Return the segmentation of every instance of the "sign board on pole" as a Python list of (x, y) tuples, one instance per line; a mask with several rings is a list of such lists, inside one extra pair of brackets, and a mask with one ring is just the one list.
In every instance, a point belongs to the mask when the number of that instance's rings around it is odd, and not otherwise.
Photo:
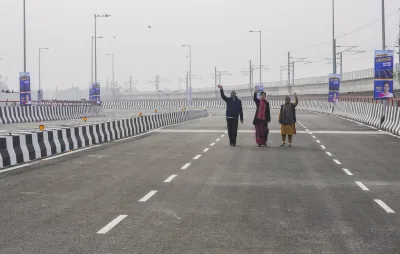
[(37, 93), (37, 95), (38, 101), (42, 101), (43, 99), (43, 89), (39, 89)]
[(93, 101), (93, 99), (92, 88), (89, 88), (89, 100), (92, 101)]
[(328, 102), (337, 102), (339, 98), (340, 92), (340, 75), (338, 74), (329, 74), (329, 89), (328, 98)]
[(393, 60), (394, 52), (391, 50), (375, 50), (375, 60), (374, 83), (374, 98), (377, 99), (393, 98), (393, 72), (394, 67), (393, 63), (394, 59)]
[(101, 100), (100, 99), (100, 83), (98, 82), (94, 82), (92, 86), (92, 100), (93, 102), (97, 102), (99, 104)]
[(31, 97), (30, 78), (30, 73), (28, 72), (21, 72), (19, 73), (20, 89), (20, 105), (31, 105)]
[(260, 99), (260, 96), (261, 92), (265, 91), (264, 90), (263, 84), (258, 84), (255, 86), (257, 89), (257, 98)]

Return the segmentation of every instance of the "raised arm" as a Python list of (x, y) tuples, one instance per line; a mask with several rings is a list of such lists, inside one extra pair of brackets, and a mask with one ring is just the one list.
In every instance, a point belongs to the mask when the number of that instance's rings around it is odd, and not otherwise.
[(298, 98), (296, 93), (294, 94), (295, 98), (295, 102), (292, 104), (295, 108), (298, 104)]
[(254, 91), (254, 95), (253, 99), (257, 106), (259, 105), (260, 101), (257, 97), (257, 90)]
[(222, 99), (226, 102), (228, 101), (228, 99), (225, 95), (223, 89), (223, 87), (222, 86), (218, 86), (220, 90), (220, 94)]

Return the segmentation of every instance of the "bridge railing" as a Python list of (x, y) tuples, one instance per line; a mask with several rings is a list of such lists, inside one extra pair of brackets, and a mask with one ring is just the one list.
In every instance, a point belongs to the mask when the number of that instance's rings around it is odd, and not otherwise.
[[(77, 101), (59, 100), (44, 100), (40, 101), (31, 101), (30, 105), (35, 106), (84, 106), (90, 106), (97, 105), (97, 103), (96, 102), (86, 101)], [(21, 106), (20, 101), (4, 100), (0, 102), (0, 106), (6, 107), (11, 106)]]

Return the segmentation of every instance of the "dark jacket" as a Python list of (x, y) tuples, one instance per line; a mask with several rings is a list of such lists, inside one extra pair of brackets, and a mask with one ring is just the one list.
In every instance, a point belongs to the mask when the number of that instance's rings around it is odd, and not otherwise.
[(229, 98), (224, 95), (223, 89), (220, 89), (220, 93), (223, 100), (227, 103), (226, 116), (227, 117), (231, 117), (238, 118), (240, 115), (240, 120), (243, 121), (243, 113), (242, 104), (241, 100), (236, 97), (236, 98), (234, 101), (231, 97)]
[[(293, 121), (295, 124), (297, 120), (296, 119), (296, 107), (298, 104), (298, 99), (296, 98), (294, 103), (290, 103), (292, 107)], [(282, 124), (283, 124), (283, 120), (282, 122), (281, 117), (283, 114), (283, 109), (284, 105), (281, 105), (280, 113), (279, 116), (280, 116), (279, 119), (279, 123)]]
[[(254, 95), (254, 102), (256, 103), (257, 109), (256, 107), (256, 112), (253, 121), (253, 125), (259, 124), (262, 120), (256, 119), (257, 114), (258, 114), (260, 102), (260, 99), (257, 98), (257, 92), (255, 92)], [(267, 123), (271, 121), (270, 106), (269, 102), (267, 101), (266, 100), (265, 115), (265, 123)]]

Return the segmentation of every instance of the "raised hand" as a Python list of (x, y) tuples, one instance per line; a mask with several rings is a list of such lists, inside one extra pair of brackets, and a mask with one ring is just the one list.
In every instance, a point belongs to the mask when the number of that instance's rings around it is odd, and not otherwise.
[(221, 85), (216, 86), (220, 89), (224, 88), (221, 86), (223, 85)]

